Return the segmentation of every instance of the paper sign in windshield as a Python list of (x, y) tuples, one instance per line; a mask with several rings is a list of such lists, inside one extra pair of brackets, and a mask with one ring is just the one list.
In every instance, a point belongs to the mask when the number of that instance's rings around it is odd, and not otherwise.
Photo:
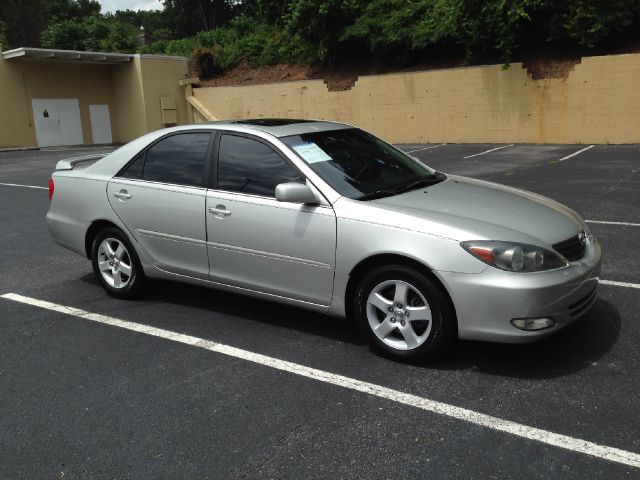
[(333, 159), (316, 144), (312, 142), (309, 143), (300, 144), (292, 147), (304, 160), (311, 164), (314, 163), (333, 160)]

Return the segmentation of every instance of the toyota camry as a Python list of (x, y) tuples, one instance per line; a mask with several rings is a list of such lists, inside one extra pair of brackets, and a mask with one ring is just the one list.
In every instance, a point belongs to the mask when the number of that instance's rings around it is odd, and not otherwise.
[(587, 312), (596, 300), (601, 260), (601, 247), (579, 215), (565, 206), (537, 194), (484, 181), (438, 172), (372, 134), (348, 125), (324, 121), (261, 119), (196, 124), (157, 131), (130, 142), (100, 159), (93, 155), (59, 161), (49, 183), (50, 207), (46, 221), (55, 242), (91, 260), (94, 273), (107, 293), (118, 298), (134, 298), (149, 277), (177, 280), (255, 296), (355, 320), (375, 348), (397, 358), (417, 361), (438, 355), (454, 338), (519, 343), (543, 338), (572, 323)]

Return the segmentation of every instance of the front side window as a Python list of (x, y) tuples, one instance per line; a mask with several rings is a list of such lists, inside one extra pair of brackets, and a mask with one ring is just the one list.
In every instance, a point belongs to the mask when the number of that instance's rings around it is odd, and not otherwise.
[(439, 182), (445, 179), (444, 175), (433, 172), (375, 136), (355, 128), (328, 131), (314, 132), (280, 138), (286, 144), (320, 176), (340, 194), (350, 198), (364, 200), (393, 195)]
[[(190, 186), (203, 186), (203, 175), (208, 149), (210, 134), (203, 132), (197, 132), (172, 135), (161, 140), (148, 149), (144, 158), (144, 165), (142, 169), (142, 179), (151, 181)], [(131, 166), (136, 172), (136, 161)]]
[(301, 180), (299, 174), (270, 147), (259, 141), (244, 137), (232, 135), (222, 135), (219, 148), (217, 172), (218, 189), (230, 191), (271, 197), (275, 197), (275, 187), (281, 183)]

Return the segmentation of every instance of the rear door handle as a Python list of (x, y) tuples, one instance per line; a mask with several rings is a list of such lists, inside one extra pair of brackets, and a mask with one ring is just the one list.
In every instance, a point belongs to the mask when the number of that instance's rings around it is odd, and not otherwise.
[(130, 194), (125, 190), (121, 190), (113, 193), (113, 196), (120, 199), (125, 200), (127, 200), (131, 198), (133, 196)]
[(214, 208), (212, 207), (208, 208), (208, 212), (216, 216), (228, 216), (232, 213), (228, 210), (222, 205), (218, 205), (218, 206)]

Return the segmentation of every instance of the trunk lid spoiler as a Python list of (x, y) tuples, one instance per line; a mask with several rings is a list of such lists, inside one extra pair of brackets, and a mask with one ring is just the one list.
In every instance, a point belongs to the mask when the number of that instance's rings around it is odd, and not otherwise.
[(101, 159), (109, 153), (95, 153), (97, 154), (92, 154), (64, 159), (60, 160), (57, 164), (55, 170), (73, 170), (78, 164), (90, 162), (94, 162)]

